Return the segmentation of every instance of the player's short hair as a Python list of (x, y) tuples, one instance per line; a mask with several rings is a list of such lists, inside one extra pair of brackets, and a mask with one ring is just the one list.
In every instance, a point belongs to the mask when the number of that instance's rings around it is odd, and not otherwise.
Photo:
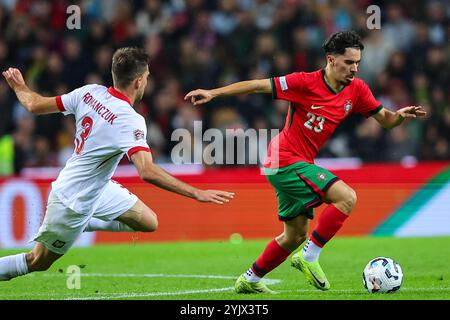
[(353, 48), (358, 49), (362, 51), (364, 49), (364, 45), (362, 44), (360, 36), (356, 32), (352, 31), (344, 31), (335, 33), (328, 38), (323, 45), (323, 48), (326, 54), (338, 54), (340, 55), (345, 53), (346, 48)]
[(134, 80), (143, 74), (144, 74), (147, 69), (149, 62), (149, 55), (142, 49), (134, 47), (124, 47), (116, 50), (112, 58), (112, 75), (115, 86), (119, 88), (123, 89), (129, 86), (132, 82)]

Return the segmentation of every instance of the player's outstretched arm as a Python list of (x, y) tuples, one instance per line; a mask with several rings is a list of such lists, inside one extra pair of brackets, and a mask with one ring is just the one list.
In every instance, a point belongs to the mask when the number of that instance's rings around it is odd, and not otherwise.
[(57, 106), (55, 97), (44, 97), (31, 90), (26, 84), (23, 77), (21, 73), (18, 69), (14, 68), (8, 68), (8, 70), (2, 72), (2, 74), (6, 80), (8, 84), (15, 92), (18, 99), (23, 106), (30, 112), (37, 114), (44, 114), (60, 112)]
[(426, 116), (426, 112), (422, 108), (421, 106), (410, 106), (399, 109), (395, 113), (389, 110), (384, 108), (377, 113), (373, 116), (383, 127), (387, 129), (391, 129), (401, 124), (405, 118), (413, 118)]
[(218, 204), (223, 204), (228, 202), (234, 197), (234, 193), (218, 190), (204, 190), (198, 189), (175, 178), (157, 165), (153, 163), (151, 152), (139, 151), (131, 155), (131, 158), (142, 180), (155, 185), (166, 190), (195, 199), (201, 202), (212, 202)]
[(190, 100), (193, 105), (199, 105), (204, 104), (210, 101), (216, 97), (223, 96), (228, 96), (244, 94), (261, 93), (271, 93), (272, 89), (270, 79), (264, 79), (260, 80), (252, 80), (237, 82), (230, 85), (214, 89), (209, 90), (201, 89), (194, 90), (188, 93), (184, 98), (184, 100)]

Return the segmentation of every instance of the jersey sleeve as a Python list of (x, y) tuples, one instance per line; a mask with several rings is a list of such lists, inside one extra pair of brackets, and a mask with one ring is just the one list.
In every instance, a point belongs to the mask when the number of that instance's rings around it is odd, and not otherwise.
[(356, 107), (354, 111), (360, 113), (367, 118), (379, 112), (383, 107), (380, 102), (376, 100), (367, 84), (362, 81), (359, 87), (358, 92), (358, 97)]
[(131, 155), (138, 151), (143, 151), (150, 152), (150, 148), (147, 142), (147, 129), (144, 118), (140, 117), (135, 120), (129, 121), (123, 125), (120, 131), (119, 138), (119, 146), (120, 150), (127, 154), (127, 156), (131, 161)]
[(303, 89), (305, 84), (305, 74), (302, 72), (296, 72), (284, 76), (276, 77), (271, 78), (272, 92), (273, 99), (278, 99), (295, 102), (301, 98)]
[(81, 87), (70, 92), (69, 93), (58, 96), (55, 97), (57, 106), (58, 108), (64, 115), (75, 114), (77, 106), (83, 98), (94, 85), (87, 85), (82, 87)]

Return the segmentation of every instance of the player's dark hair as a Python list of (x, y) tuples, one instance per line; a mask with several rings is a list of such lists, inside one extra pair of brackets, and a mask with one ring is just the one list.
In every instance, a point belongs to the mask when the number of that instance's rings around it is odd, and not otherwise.
[(124, 89), (129, 86), (132, 82), (134, 80), (143, 74), (144, 74), (147, 69), (149, 62), (149, 57), (147, 53), (142, 49), (133, 47), (124, 47), (116, 50), (112, 58), (112, 75), (114, 84), (117, 88)]
[(346, 48), (353, 48), (363, 50), (365, 46), (362, 44), (360, 36), (356, 32), (352, 31), (344, 31), (335, 33), (328, 38), (323, 45), (323, 48), (326, 54), (337, 54), (341, 55), (345, 53)]

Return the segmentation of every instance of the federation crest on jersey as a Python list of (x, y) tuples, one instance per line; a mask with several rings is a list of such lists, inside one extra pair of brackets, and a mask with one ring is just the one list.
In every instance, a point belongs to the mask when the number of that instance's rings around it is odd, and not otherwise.
[(144, 140), (145, 136), (145, 134), (143, 130), (137, 129), (134, 132), (134, 137), (136, 141), (140, 140)]
[(344, 107), (344, 110), (346, 115), (350, 112), (352, 108), (352, 104), (351, 100), (346, 100), (346, 101), (343, 107)]
[(317, 175), (317, 179), (320, 181), (326, 181), (327, 179), (326, 175), (323, 173), (318, 173)]

